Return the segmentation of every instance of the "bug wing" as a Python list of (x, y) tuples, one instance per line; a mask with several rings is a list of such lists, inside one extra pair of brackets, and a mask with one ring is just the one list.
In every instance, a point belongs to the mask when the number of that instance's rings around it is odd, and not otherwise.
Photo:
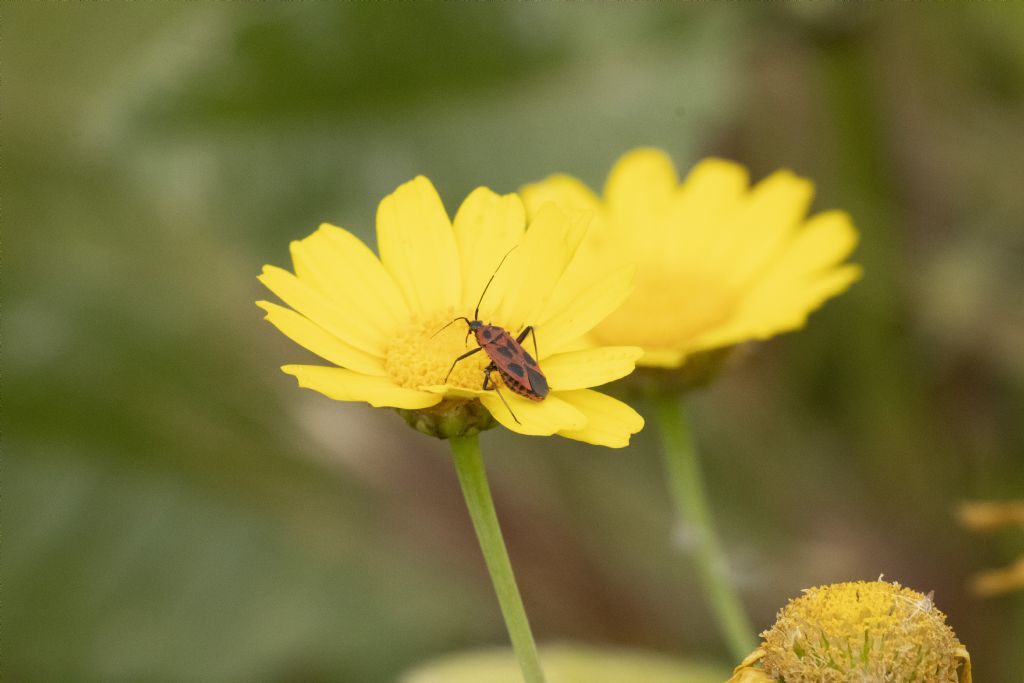
[(526, 372), (528, 381), (533, 392), (541, 398), (546, 397), (549, 392), (548, 384), (544, 375), (540, 372), (530, 367), (526, 367)]

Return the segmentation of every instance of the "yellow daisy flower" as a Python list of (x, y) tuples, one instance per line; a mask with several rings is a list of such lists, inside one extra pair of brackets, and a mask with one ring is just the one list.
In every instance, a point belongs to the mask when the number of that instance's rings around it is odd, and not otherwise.
[[(512, 431), (532, 435), (559, 435), (595, 444), (622, 448), (643, 425), (643, 419), (627, 405), (591, 388), (630, 374), (642, 350), (630, 347), (583, 348), (580, 339), (625, 299), (632, 285), (632, 267), (604, 268), (579, 246), (587, 231), (590, 218), (554, 207), (535, 213), (528, 231), (525, 210), (517, 194), (500, 196), (483, 187), (471, 192), (451, 221), (432, 183), (419, 176), (380, 201), (376, 224), (380, 257), (345, 229), (325, 224), (309, 237), (291, 244), (294, 272), (267, 265), (258, 279), (291, 308), (259, 300), (268, 320), (288, 337), (334, 365), (284, 365), (302, 386), (335, 399), (415, 411), (412, 423), (441, 437), (456, 436), (485, 428), (492, 417)], [(472, 317), (479, 301), (479, 319), (516, 334), (530, 324), (535, 328), (537, 360), (551, 390), (543, 400), (531, 400), (504, 387), (496, 372), (491, 378), (502, 393), (483, 389), (484, 370), (490, 361), (482, 351), (458, 363), (447, 377), (454, 360), (477, 345), (462, 322), (444, 327), (458, 316)], [(532, 337), (522, 347), (534, 354)]]
[(681, 367), (696, 352), (710, 351), (800, 328), (810, 313), (851, 285), (862, 274), (859, 266), (842, 263), (855, 247), (858, 236), (847, 213), (832, 210), (806, 218), (813, 193), (813, 183), (788, 171), (778, 171), (750, 188), (746, 168), (736, 163), (715, 158), (701, 161), (681, 184), (671, 159), (661, 150), (641, 148), (625, 154), (612, 168), (601, 199), (576, 178), (559, 174), (520, 190), (531, 216), (548, 204), (595, 210), (600, 215), (589, 245), (595, 252), (637, 263), (637, 286), (623, 306), (593, 329), (595, 343), (639, 345), (645, 352), (638, 365), (668, 368)]
[(928, 681), (938, 683), (970, 683), (972, 679), (970, 656), (946, 622), (946, 616), (935, 607), (931, 597), (893, 583), (857, 581), (809, 589), (779, 612), (776, 623), (762, 634), (763, 643), (737, 667), (728, 683), (769, 683), (773, 682), (858, 683), (862, 681)]

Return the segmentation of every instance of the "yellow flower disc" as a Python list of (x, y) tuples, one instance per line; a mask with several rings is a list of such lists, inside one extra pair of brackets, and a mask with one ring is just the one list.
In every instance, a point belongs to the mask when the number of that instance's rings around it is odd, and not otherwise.
[[(481, 389), (484, 368), (491, 362), (485, 353), (479, 352), (452, 366), (453, 360), (476, 346), (473, 336), (467, 334), (466, 325), (460, 321), (455, 324), (449, 324), (457, 314), (452, 307), (444, 314), (425, 322), (413, 321), (406, 327), (396, 332), (385, 352), (384, 368), (399, 386), (415, 389), (424, 386), (445, 384), (447, 372), (452, 371), (446, 382), (449, 386), (472, 390)], [(499, 385), (501, 381), (497, 373), (492, 373), (491, 381)]]
[(811, 588), (781, 610), (774, 626), (761, 635), (765, 641), (760, 666), (770, 680), (825, 683), (855, 681), (907, 681), (958, 682), (958, 669), (965, 651), (953, 631), (945, 622), (946, 616), (935, 607), (930, 597), (895, 583), (862, 581)]

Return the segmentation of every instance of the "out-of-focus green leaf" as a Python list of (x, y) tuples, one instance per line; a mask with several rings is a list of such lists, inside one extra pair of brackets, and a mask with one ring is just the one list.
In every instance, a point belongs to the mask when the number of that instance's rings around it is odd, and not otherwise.
[(359, 521), (359, 516), (331, 520), (331, 528), (318, 530), (274, 506), (229, 499), (160, 472), (80, 457), (80, 452), (44, 453), (37, 447), (32, 458), (5, 458), (5, 479), (16, 484), (5, 493), (4, 623), (14, 626), (6, 633), (4, 673), (13, 680), (136, 681), (140, 680), (207, 681), (383, 680), (417, 653), (425, 653), (472, 628), (466, 617), (474, 611), (461, 590), (400, 547), (382, 547)]

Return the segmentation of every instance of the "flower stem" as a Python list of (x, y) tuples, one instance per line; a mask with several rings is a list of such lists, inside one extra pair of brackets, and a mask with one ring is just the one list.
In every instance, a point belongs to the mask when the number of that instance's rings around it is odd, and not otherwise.
[(752, 627), (744, 611), (738, 595), (727, 574), (727, 561), (712, 522), (710, 509), (701, 472), (696, 445), (682, 401), (671, 395), (660, 395), (653, 398), (654, 409), (663, 448), (665, 466), (671, 495), (679, 521), (693, 537), (693, 556), (705, 596), (735, 661), (742, 661), (756, 646)]
[(544, 683), (544, 675), (541, 668), (536, 647), (501, 532), (485, 472), (479, 446), (478, 435), (450, 438), (455, 468), (476, 534), (481, 549), (494, 586), (509, 635), (526, 683)]

